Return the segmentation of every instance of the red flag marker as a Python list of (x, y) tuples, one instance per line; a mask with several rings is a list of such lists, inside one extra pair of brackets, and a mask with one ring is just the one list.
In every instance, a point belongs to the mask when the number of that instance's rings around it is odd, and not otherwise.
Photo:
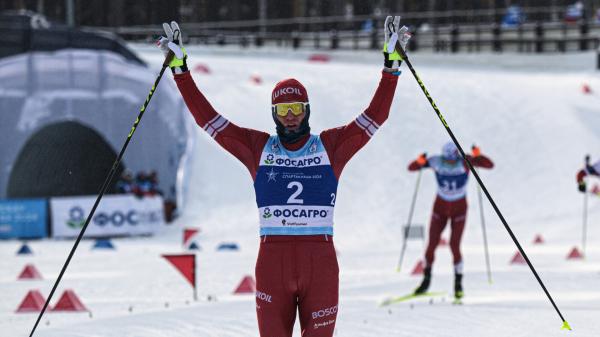
[(184, 277), (192, 286), (194, 290), (194, 300), (197, 300), (196, 273), (196, 254), (163, 254), (162, 256), (170, 262)]
[(196, 228), (185, 228), (183, 232), (183, 246), (186, 246), (190, 238), (194, 235), (200, 231), (200, 229)]

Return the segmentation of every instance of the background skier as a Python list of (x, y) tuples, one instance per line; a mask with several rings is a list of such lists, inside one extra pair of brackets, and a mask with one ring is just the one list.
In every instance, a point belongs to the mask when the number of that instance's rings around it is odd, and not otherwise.
[[(454, 286), (455, 298), (459, 299), (463, 297), (462, 279), (463, 275), (463, 261), (460, 249), (461, 240), (465, 225), (467, 208), (466, 193), (469, 171), (467, 164), (460, 156), (458, 150), (453, 142), (449, 142), (443, 146), (441, 155), (427, 157), (425, 153), (421, 154), (417, 159), (409, 164), (408, 171), (415, 171), (425, 168), (430, 168), (434, 170), (438, 187), (430, 222), (428, 245), (425, 254), (425, 265), (423, 281), (415, 291), (417, 295), (427, 292), (431, 281), (431, 273), (434, 260), (435, 249), (439, 243), (442, 232), (449, 220), (451, 225), (450, 246), (453, 255), (454, 271)], [(472, 150), (472, 155), (467, 155), (468, 159), (474, 167), (493, 168), (493, 163), (489, 158), (483, 155), (478, 147), (474, 146)]]
[(333, 216), (338, 180), (344, 167), (353, 155), (365, 145), (388, 117), (397, 82), (401, 57), (394, 49), (397, 40), (404, 49), (410, 37), (407, 27), (399, 27), (400, 18), (388, 16), (385, 22), (384, 67), (378, 87), (368, 108), (355, 119), (344, 126), (324, 131), (317, 135), (310, 134), (309, 118), (311, 113), (307, 91), (297, 79), (286, 79), (277, 83), (272, 93), (271, 114), (276, 126), (276, 135), (237, 126), (218, 113), (197, 88), (187, 68), (186, 53), (181, 43), (181, 32), (177, 23), (163, 24), (167, 37), (160, 40), (159, 45), (164, 52), (173, 51), (176, 56), (170, 65), (179, 89), (196, 122), (224, 148), (244, 164), (253, 178), (259, 214), (261, 243), (256, 265), (256, 306), (260, 336), (291, 337), (298, 310), (303, 337), (333, 336), (338, 308), (338, 265), (332, 238), (333, 232)]
[(592, 165), (589, 164), (589, 155), (586, 158), (586, 166), (582, 169), (578, 171), (576, 178), (578, 185), (578, 190), (583, 193), (586, 193), (587, 189), (586, 182), (584, 178), (589, 175), (600, 176), (600, 160), (596, 162)]

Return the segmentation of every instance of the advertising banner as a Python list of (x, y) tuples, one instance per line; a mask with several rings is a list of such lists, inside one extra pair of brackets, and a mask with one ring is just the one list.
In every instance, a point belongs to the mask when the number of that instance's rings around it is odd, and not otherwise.
[[(85, 233), (85, 237), (144, 235), (153, 234), (160, 226), (164, 225), (163, 200), (160, 196), (138, 198), (132, 195), (106, 195), (102, 199)], [(52, 223), (52, 237), (77, 237), (97, 197), (93, 196), (82, 196), (80, 197), (56, 197), (50, 199), (50, 204)]]
[(42, 199), (18, 199), (13, 200), (0, 200), (0, 239), (23, 238), (42, 238), (48, 236), (47, 219), (47, 213), (46, 200)]

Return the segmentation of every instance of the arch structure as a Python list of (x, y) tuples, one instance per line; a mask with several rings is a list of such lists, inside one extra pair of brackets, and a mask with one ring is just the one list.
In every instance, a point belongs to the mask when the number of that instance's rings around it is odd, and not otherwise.
[[(0, 198), (15, 197), (47, 197), (61, 195), (80, 195), (97, 193), (122, 146), (159, 71), (153, 71), (144, 65), (130, 60), (119, 54), (108, 50), (63, 49), (49, 52), (30, 52), (0, 59), (0, 189)], [(182, 206), (184, 193), (182, 189), (187, 178), (187, 163), (194, 140), (193, 122), (173, 82), (164, 79), (158, 87), (128, 147), (119, 170), (128, 169), (134, 173), (156, 171), (159, 185), (165, 199)]]

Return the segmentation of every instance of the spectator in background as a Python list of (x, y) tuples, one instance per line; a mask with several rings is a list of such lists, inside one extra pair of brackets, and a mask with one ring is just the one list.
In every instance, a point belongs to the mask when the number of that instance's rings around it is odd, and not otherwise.
[(125, 169), (122, 174), (119, 180), (116, 184), (116, 188), (118, 193), (124, 194), (133, 193), (135, 188), (133, 179), (133, 175), (130, 169)]
[(600, 23), (600, 9), (599, 7), (596, 11), (596, 15), (595, 20), (596, 23)]
[(137, 197), (142, 197), (148, 194), (149, 189), (150, 191), (149, 183), (147, 179), (146, 173), (142, 171), (141, 171), (136, 174), (134, 193)]
[(574, 23), (584, 18), (584, 6), (582, 2), (583, 1), (578, 1), (573, 4), (567, 7), (567, 9), (565, 15), (565, 21)]
[(157, 173), (154, 169), (153, 171), (151, 171), (148, 177), (149, 184), (150, 186), (150, 195), (154, 196), (155, 195), (163, 195), (163, 193), (158, 187), (158, 178)]
[(502, 20), (502, 25), (505, 27), (514, 27), (524, 23), (525, 19), (525, 15), (522, 10), (520, 6), (512, 5), (514, 6), (509, 6), (506, 10), (506, 12)]
[(125, 194), (134, 194), (138, 197), (163, 195), (163, 193), (158, 186), (158, 174), (156, 170), (153, 170), (148, 173), (141, 171), (137, 173), (134, 180), (133, 174), (130, 169), (125, 169), (115, 186), (118, 193)]

